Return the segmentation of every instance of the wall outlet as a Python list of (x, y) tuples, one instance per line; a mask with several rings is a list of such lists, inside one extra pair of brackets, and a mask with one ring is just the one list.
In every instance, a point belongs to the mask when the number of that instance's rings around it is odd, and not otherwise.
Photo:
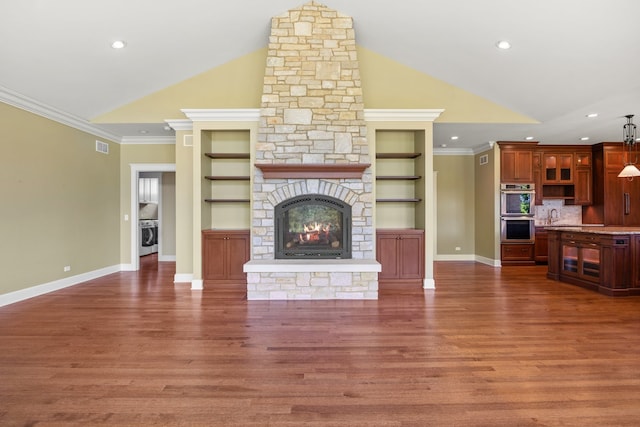
[(64, 266), (63, 270), (64, 272), (68, 272), (71, 271), (71, 266)]
[(461, 247), (455, 247), (455, 251), (461, 251)]
[(124, 221), (128, 221), (129, 220), (129, 216), (130, 215), (126, 214), (124, 216)]

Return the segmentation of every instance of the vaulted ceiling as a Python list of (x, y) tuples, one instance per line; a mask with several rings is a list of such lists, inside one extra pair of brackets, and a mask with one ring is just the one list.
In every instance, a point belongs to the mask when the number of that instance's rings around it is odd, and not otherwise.
[[(496, 140), (523, 140), (527, 136), (546, 144), (586, 144), (620, 140), (625, 114), (640, 114), (640, 53), (637, 26), (640, 3), (634, 0), (483, 0), (401, 0), (394, 2), (375, 0), (327, 0), (322, 3), (354, 18), (358, 46), (521, 116), (529, 123), (463, 122), (439, 122), (435, 124), (434, 147), (443, 150), (474, 150)], [(301, 5), (305, 0), (134, 0), (5, 0), (0, 15), (0, 100), (36, 111), (48, 111), (65, 120), (91, 123), (92, 119), (266, 47), (271, 18)], [(170, 136), (171, 131), (164, 129), (164, 123), (92, 123), (117, 139)], [(109, 45), (118, 38), (127, 41), (126, 49), (115, 50)], [(513, 48), (501, 51), (494, 46), (498, 40), (508, 40)], [(586, 118), (589, 113), (599, 113), (596, 118)]]

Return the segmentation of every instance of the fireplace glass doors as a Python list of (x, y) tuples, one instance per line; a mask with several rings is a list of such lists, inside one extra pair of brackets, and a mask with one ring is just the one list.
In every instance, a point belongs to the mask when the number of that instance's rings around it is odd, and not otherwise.
[(340, 200), (329, 196), (317, 195), (303, 195), (286, 200), (275, 207), (275, 259), (351, 259), (351, 206)]

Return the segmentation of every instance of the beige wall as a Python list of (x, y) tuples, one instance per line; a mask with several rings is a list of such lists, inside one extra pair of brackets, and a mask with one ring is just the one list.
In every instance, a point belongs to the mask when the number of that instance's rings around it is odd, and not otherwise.
[[(445, 110), (435, 122), (444, 123), (464, 122), (473, 123), (538, 123), (532, 119), (404, 65), (364, 48), (357, 46), (357, 51), (363, 94), (364, 107), (368, 109), (428, 109), (432, 108)], [(132, 102), (93, 119), (97, 123), (142, 123), (163, 122), (168, 119), (184, 119), (183, 108), (198, 109), (259, 108), (262, 94), (262, 86), (268, 49), (263, 48)]]
[[(499, 178), (499, 151), (496, 144), (494, 149), (481, 153), (477, 154), (474, 159), (475, 165), (475, 203), (476, 207), (475, 226), (476, 256), (485, 258), (488, 260), (500, 261), (499, 244), (499, 231), (497, 227), (499, 224), (498, 196)], [(487, 155), (488, 164), (480, 165), (480, 156)]]
[(186, 275), (190, 277), (183, 277), (180, 281), (190, 281), (193, 267), (193, 246), (192, 242), (193, 226), (193, 207), (194, 203), (193, 198), (193, 136), (191, 131), (176, 131), (175, 157), (176, 169), (176, 276)]
[[(474, 180), (474, 157), (467, 155), (436, 155), (433, 160), (434, 169), (437, 173), (437, 256), (456, 255), (454, 256), (471, 255), (475, 254), (475, 226), (476, 204)], [(460, 250), (456, 251), (457, 246)]]
[(162, 218), (161, 238), (162, 250), (159, 255), (161, 261), (167, 257), (175, 258), (176, 250), (176, 183), (175, 172), (166, 172), (162, 174), (161, 184), (162, 183)]
[[(119, 145), (0, 102), (0, 124), (3, 134), (0, 151), (0, 260), (2, 275), (0, 282), (0, 294), (11, 292), (120, 264), (119, 220), (120, 204)], [(96, 139), (109, 143), (110, 154), (106, 155), (95, 151)], [(65, 266), (71, 266), (69, 273), (62, 270)]]
[(119, 220), (120, 230), (120, 262), (123, 264), (129, 264), (131, 260), (131, 224), (129, 220), (125, 220), (125, 215), (131, 215), (131, 164), (151, 164), (155, 163), (170, 164), (175, 163), (175, 144), (128, 144), (126, 145), (121, 145), (119, 170), (120, 176), (119, 198), (120, 204)]

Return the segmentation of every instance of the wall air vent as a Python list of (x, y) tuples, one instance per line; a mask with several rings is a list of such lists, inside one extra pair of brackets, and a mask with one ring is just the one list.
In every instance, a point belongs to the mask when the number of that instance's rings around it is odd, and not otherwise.
[(486, 154), (479, 157), (479, 163), (480, 165), (484, 165), (488, 164), (488, 155)]
[(184, 135), (183, 140), (183, 145), (186, 147), (192, 147), (193, 145), (193, 135)]
[(108, 143), (97, 140), (96, 141), (96, 151), (104, 154), (108, 154), (109, 152), (109, 147)]

